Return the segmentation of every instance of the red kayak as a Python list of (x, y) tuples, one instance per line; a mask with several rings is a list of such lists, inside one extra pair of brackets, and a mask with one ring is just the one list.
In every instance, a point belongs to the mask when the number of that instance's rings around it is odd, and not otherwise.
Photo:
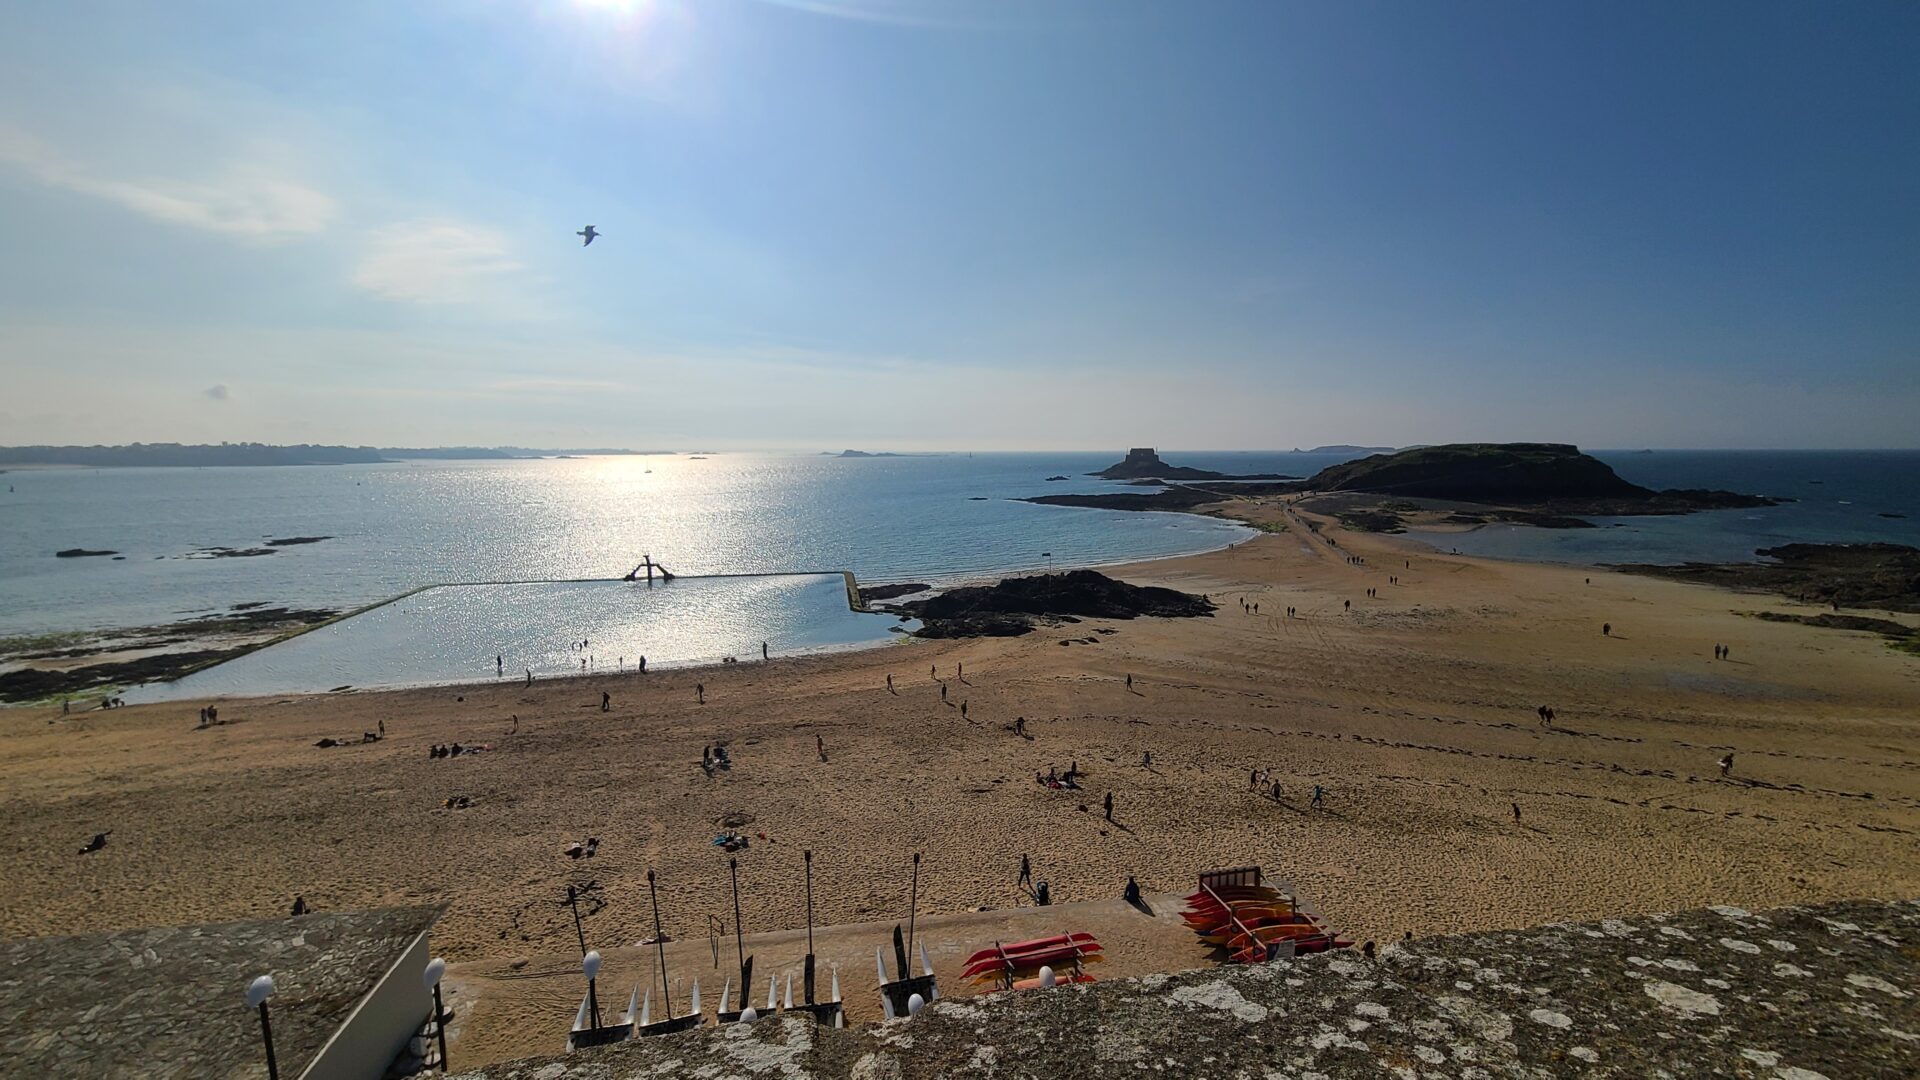
[(987, 958), (1011, 957), (1038, 950), (1073, 944), (1091, 945), (1097, 949), (1098, 943), (1094, 936), (1087, 933), (1070, 933), (1004, 945), (998, 944), (994, 947), (977, 951), (968, 958), (968, 965)]
[(970, 979), (985, 976), (997, 976), (1006, 971), (1036, 971), (1041, 966), (1060, 966), (1075, 962), (1084, 963), (1101, 961), (1105, 958), (1099, 953), (1099, 946), (1064, 945), (1052, 949), (1001, 958), (991, 957), (971, 963), (962, 971), (962, 977)]

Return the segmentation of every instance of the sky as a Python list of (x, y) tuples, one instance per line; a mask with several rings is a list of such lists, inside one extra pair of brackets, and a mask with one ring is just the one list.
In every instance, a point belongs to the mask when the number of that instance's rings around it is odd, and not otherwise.
[(1100, 449), (1140, 445), (1220, 449), (1524, 439), (1609, 447), (1915, 447), (1920, 433), (1920, 4), (1900, 3), (1228, 2), (1224, 0), (348, 0), (327, 4), (75, 2), (0, 5), (0, 444), (238, 441), (645, 448)]

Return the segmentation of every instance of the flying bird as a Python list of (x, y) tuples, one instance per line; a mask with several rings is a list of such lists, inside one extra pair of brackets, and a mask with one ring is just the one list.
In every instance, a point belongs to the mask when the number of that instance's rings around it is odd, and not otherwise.
[(599, 235), (595, 226), (589, 225), (575, 233), (583, 237), (583, 247), (591, 244), (595, 238)]

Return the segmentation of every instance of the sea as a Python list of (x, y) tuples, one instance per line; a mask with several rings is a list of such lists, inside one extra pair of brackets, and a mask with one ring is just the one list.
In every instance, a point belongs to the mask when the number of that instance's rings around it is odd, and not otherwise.
[[(1100, 565), (1213, 550), (1256, 535), (1239, 525), (1198, 516), (1039, 506), (1017, 500), (1050, 493), (1143, 490), (1086, 475), (1119, 460), (1119, 452), (874, 456), (720, 453), (242, 468), (64, 468), (7, 470), (0, 485), (0, 639), (161, 625), (258, 605), (349, 610), (410, 593), (402, 602), (183, 680), (171, 692), (286, 692), (573, 673), (648, 657), (657, 666), (758, 657), (762, 642), (784, 654), (866, 646), (899, 638), (898, 619), (848, 612), (841, 570), (865, 584), (914, 581), (939, 585), (1029, 571)], [(1588, 564), (1744, 560), (1777, 543), (1881, 540), (1920, 545), (1920, 452), (1596, 451), (1626, 479), (1651, 487), (1713, 487), (1790, 499), (1778, 506), (1658, 518), (1595, 519), (1598, 529), (1556, 531), (1504, 525), (1414, 538), (1471, 554)], [(1307, 476), (1352, 454), (1161, 450), (1170, 463), (1230, 472)], [(648, 555), (680, 576), (673, 586), (638, 587), (618, 580)], [(115, 552), (107, 557), (55, 558), (71, 547)], [(264, 549), (271, 555), (221, 556), (218, 549)], [(268, 541), (325, 536), (313, 543), (273, 546)]]

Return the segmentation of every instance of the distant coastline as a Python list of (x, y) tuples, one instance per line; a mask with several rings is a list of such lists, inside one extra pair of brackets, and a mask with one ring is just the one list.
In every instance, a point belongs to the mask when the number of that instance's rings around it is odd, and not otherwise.
[(509, 460), (575, 456), (623, 456), (672, 454), (678, 451), (604, 448), (534, 449), (508, 446), (496, 447), (386, 448), (312, 444), (221, 443), (217, 444), (138, 443), (122, 445), (62, 446), (43, 445), (0, 447), (0, 467), (230, 467), (307, 465), (373, 464), (410, 460)]

